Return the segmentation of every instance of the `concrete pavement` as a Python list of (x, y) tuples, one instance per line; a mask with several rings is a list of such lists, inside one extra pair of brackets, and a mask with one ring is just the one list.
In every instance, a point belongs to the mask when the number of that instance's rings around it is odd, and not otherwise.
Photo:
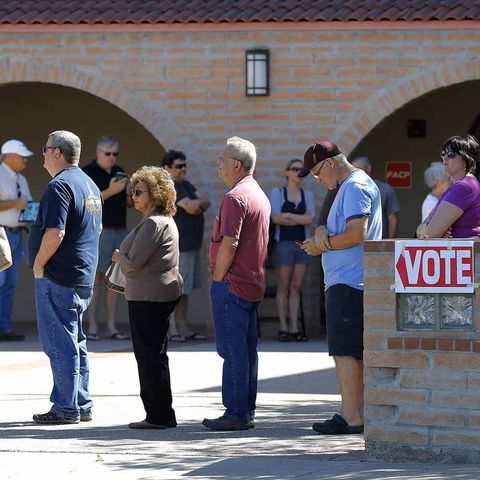
[(255, 429), (242, 432), (210, 432), (201, 425), (202, 418), (219, 416), (222, 412), (220, 388), (221, 362), (212, 343), (172, 344), (169, 352), (175, 408), (179, 427), (163, 431), (137, 431), (128, 429), (127, 423), (145, 418), (138, 392), (139, 388), (135, 362), (129, 341), (106, 340), (90, 343), (91, 391), (94, 403), (94, 421), (77, 425), (53, 426), (37, 426), (31, 420), (32, 414), (46, 412), (50, 407), (51, 375), (48, 360), (41, 351), (36, 336), (28, 335), (26, 343), (0, 343), (0, 479), (83, 479), (93, 476), (104, 479), (172, 479), (193, 477), (199, 479), (329, 479), (333, 480), (406, 479), (436, 480), (441, 479), (478, 480), (478, 466), (446, 465), (391, 464), (363, 461), (363, 436), (325, 437), (316, 435), (311, 428), (313, 421), (328, 417), (338, 410), (339, 398), (332, 361), (327, 355), (325, 342), (291, 343), (261, 342), (259, 350), (260, 362), (258, 409)]

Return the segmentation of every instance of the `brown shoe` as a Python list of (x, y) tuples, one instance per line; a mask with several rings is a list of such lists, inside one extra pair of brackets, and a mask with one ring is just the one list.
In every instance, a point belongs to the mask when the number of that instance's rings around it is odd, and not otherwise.
[(173, 428), (177, 426), (177, 421), (173, 420), (165, 424), (153, 424), (144, 420), (143, 421), (130, 423), (128, 427), (132, 429), (162, 429)]

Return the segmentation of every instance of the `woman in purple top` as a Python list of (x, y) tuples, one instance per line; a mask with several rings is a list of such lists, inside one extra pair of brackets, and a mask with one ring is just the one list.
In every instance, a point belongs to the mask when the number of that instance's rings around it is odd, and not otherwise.
[(480, 184), (476, 176), (477, 159), (480, 148), (479, 143), (473, 135), (452, 136), (443, 145), (441, 155), (443, 161), (445, 173), (451, 177), (453, 184), (440, 198), (436, 206), (424, 222), (417, 229), (417, 238), (435, 238), (444, 237), (461, 238), (480, 237)]

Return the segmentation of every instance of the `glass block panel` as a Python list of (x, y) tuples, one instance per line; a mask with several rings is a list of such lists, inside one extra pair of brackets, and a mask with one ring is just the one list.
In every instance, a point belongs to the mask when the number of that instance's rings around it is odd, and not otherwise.
[(398, 311), (399, 328), (408, 329), (414, 328), (417, 329), (434, 329), (436, 326), (436, 303), (434, 295), (426, 294), (399, 294)]
[(473, 305), (474, 301), (474, 295), (456, 295), (442, 295), (440, 299), (440, 314), (441, 323), (440, 328), (449, 329), (460, 329), (473, 328), (474, 309)]

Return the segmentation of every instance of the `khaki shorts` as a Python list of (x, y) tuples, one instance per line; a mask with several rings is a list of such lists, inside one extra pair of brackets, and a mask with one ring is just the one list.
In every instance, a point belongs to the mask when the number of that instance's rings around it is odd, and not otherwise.
[(104, 228), (100, 236), (99, 243), (99, 259), (98, 263), (97, 272), (101, 273), (105, 273), (111, 263), (111, 258), (114, 250), (119, 248), (120, 244), (129, 232), (128, 229), (118, 229)]
[(197, 250), (180, 252), (179, 263), (179, 269), (184, 281), (184, 294), (188, 295), (191, 291), (202, 287), (204, 274), (201, 250)]

